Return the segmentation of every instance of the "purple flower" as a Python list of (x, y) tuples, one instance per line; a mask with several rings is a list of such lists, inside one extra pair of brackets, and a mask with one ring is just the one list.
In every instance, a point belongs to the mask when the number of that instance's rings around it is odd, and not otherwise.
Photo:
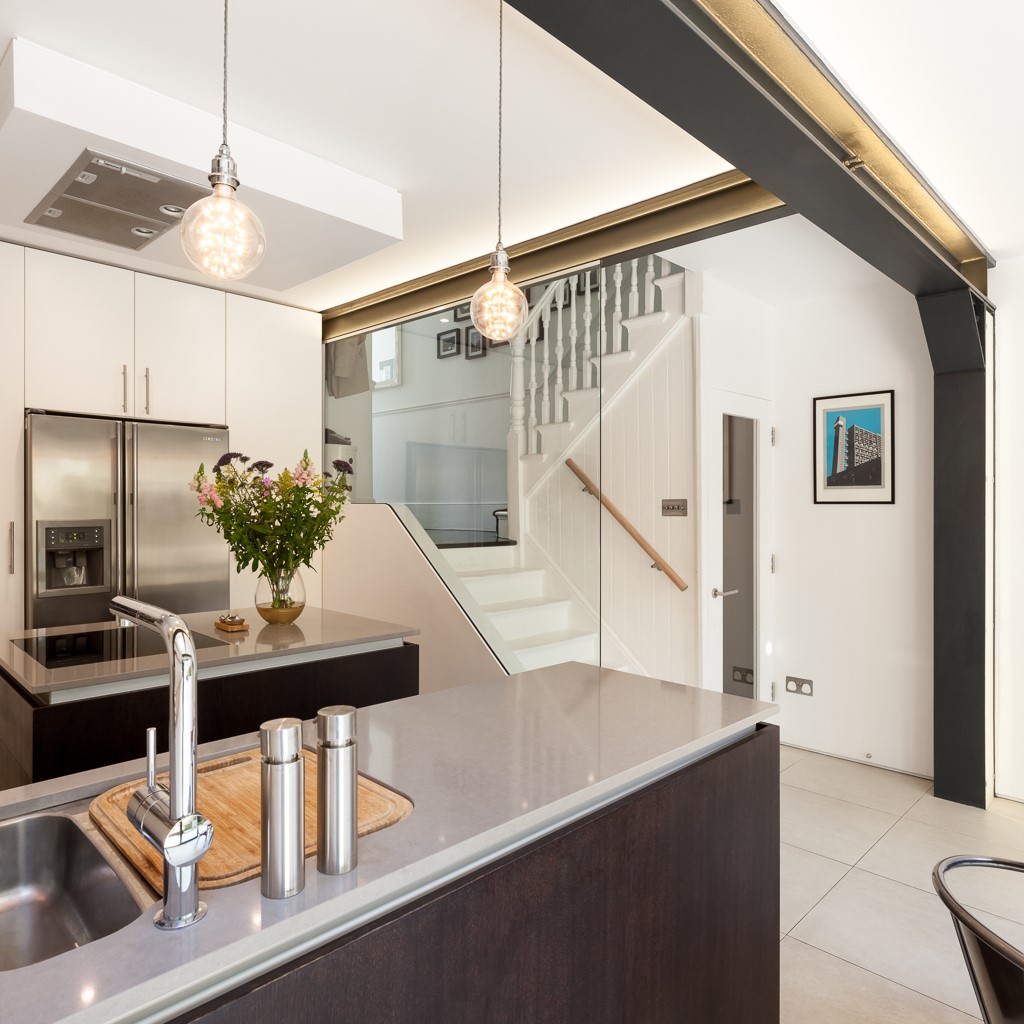
[(215, 465), (214, 469), (218, 469), (230, 463), (233, 459), (242, 458), (241, 453), (233, 452), (225, 452), (220, 458)]
[(352, 465), (347, 461), (343, 460), (335, 460), (331, 463), (339, 474), (355, 474)]
[(261, 475), (265, 474), (273, 465), (274, 463), (264, 460), (253, 462), (250, 468), (257, 473)]

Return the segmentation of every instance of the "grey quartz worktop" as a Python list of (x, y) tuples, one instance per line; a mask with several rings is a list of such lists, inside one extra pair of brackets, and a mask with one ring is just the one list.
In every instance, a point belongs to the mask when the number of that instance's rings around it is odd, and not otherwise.
[[(4, 1024), (42, 1024), (66, 1020), (89, 1024), (167, 1020), (381, 916), (671, 772), (748, 733), (779, 710), (775, 705), (572, 663), (360, 709), (358, 715), (359, 770), (408, 795), (416, 807), (407, 820), (359, 840), (359, 866), (347, 876), (319, 876), (313, 858), (307, 859), (305, 891), (278, 902), (261, 898), (258, 879), (203, 894), (210, 910), (203, 922), (175, 934), (156, 930), (149, 911), (122, 931), (42, 963), (0, 974), (0, 1005)], [(61, 779), (0, 794), (0, 820), (61, 802)], [(67, 800), (95, 794), (143, 768), (140, 761), (63, 780)], [(256, 744), (252, 736), (210, 745), (209, 756)]]
[[(254, 661), (276, 659), (280, 664), (319, 657), (343, 655), (401, 645), (405, 638), (419, 634), (419, 629), (307, 605), (296, 622), (282, 626), (266, 623), (253, 608), (235, 610), (249, 623), (247, 632), (225, 632), (216, 628), (217, 611), (181, 615), (191, 631), (222, 642), (213, 646), (196, 648), (197, 662), (203, 676), (214, 676), (235, 670), (238, 665), (252, 670)], [(78, 689), (92, 693), (167, 683), (168, 659), (166, 653), (48, 669), (11, 641), (6, 641), (0, 656), (0, 664), (29, 694), (42, 696)], [(32, 638), (71, 633), (87, 633), (116, 629), (118, 624), (113, 618), (108, 622), (30, 630), (13, 634), (13, 638)]]

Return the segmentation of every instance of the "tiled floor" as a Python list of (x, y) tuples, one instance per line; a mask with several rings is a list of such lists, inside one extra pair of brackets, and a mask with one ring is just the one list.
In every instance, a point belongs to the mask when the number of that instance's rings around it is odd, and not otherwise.
[[(784, 746), (781, 753), (781, 1024), (950, 1024), (980, 1020), (980, 1014), (949, 914), (935, 894), (930, 879), (932, 867), (944, 857), (968, 852), (1024, 860), (1024, 805), (998, 799), (987, 812), (935, 799), (929, 781)], [(1019, 877), (995, 878), (990, 870), (954, 874), (956, 896), (1019, 948), (1024, 948), (1024, 888)]]

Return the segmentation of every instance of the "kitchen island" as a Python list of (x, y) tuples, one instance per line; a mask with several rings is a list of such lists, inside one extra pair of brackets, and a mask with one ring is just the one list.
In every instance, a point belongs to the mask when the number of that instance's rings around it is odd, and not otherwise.
[[(323, 877), (307, 859), (305, 890), (287, 901), (263, 900), (258, 879), (203, 894), (210, 909), (204, 921), (179, 933), (160, 933), (148, 913), (118, 932), (39, 964), (0, 974), (4, 1024), (78, 1022), (328, 1020), (372, 1022), (624, 1021), (778, 1022), (778, 730), (764, 723), (776, 706), (574, 663), (370, 707), (358, 711), (359, 770), (410, 797), (416, 808), (405, 821), (359, 840), (359, 866), (347, 876)], [(0, 819), (97, 794), (142, 772), (142, 762), (0, 793)], [(211, 757), (231, 752), (222, 742), (204, 751)], [(251, 736), (238, 739), (235, 750), (255, 745)]]
[[(152, 724), (165, 739), (168, 714), (168, 656), (157, 636), (111, 621), (16, 632), (0, 656), (0, 789), (56, 777), (130, 759), (143, 749), (145, 729)], [(418, 646), (407, 642), (419, 629), (308, 606), (292, 624), (267, 624), (253, 608), (240, 610), (250, 627), (244, 632), (225, 632), (214, 627), (219, 611), (182, 615), (195, 640), (199, 686), (200, 743), (253, 731), (265, 719), (285, 715), (308, 719), (325, 704), (368, 705), (418, 693)]]

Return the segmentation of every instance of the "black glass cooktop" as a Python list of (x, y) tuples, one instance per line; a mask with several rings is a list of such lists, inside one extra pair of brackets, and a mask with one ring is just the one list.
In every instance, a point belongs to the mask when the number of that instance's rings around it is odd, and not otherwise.
[[(16, 639), (11, 641), (47, 669), (114, 661), (131, 658), (167, 654), (163, 638), (151, 631), (131, 624), (105, 630), (51, 634), (32, 638)], [(223, 646), (226, 642), (197, 632), (191, 633), (195, 649)]]

